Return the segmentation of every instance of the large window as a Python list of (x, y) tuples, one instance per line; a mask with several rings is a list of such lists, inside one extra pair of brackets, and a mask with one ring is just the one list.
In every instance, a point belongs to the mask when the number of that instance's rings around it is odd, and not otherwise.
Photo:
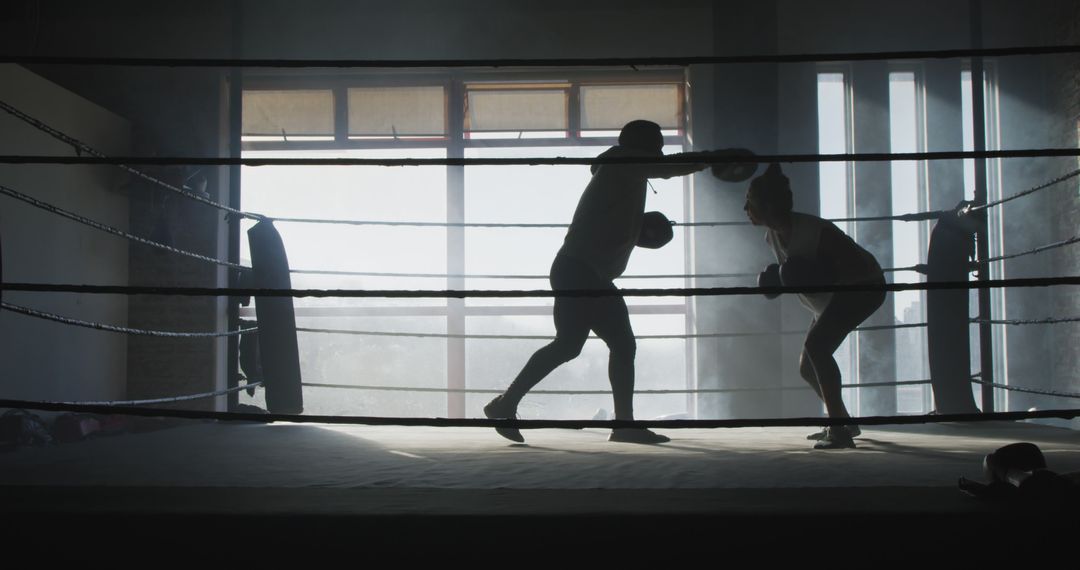
[[(547, 274), (566, 227), (469, 227), (473, 224), (567, 224), (590, 175), (587, 166), (286, 167), (243, 168), (242, 208), (276, 217), (432, 224), (401, 226), (276, 222), (287, 248), (295, 287), (393, 289), (548, 289)], [(244, 156), (476, 158), (550, 156), (593, 157), (615, 142), (619, 128), (629, 120), (646, 117), (663, 125), (668, 153), (681, 151), (685, 142), (684, 78), (681, 70), (633, 74), (491, 74), (479, 76), (351, 77), (250, 80), (244, 88)], [(362, 333), (299, 332), (302, 374), (305, 384), (346, 385), (362, 389), (316, 386), (304, 388), (307, 413), (424, 416), (479, 416), (492, 391), (504, 389), (532, 353), (553, 334), (550, 298), (470, 299), (464, 301), (439, 299), (295, 299), (299, 329), (348, 330)], [(685, 339), (640, 339), (637, 389), (680, 390), (689, 386)], [(677, 231), (675, 242), (661, 250), (636, 250), (620, 287), (679, 287), (687, 285), (683, 236)], [(594, 338), (577, 360), (562, 366), (537, 391), (608, 391), (606, 346)], [(630, 299), (631, 319), (638, 336), (683, 334), (690, 316), (685, 298)], [(587, 418), (612, 407), (610, 395), (533, 394), (522, 403), (522, 416), (538, 418)], [(646, 208), (664, 211), (672, 219), (682, 218), (688, 190), (684, 179), (653, 181)], [(635, 400), (641, 418), (686, 412), (686, 395), (641, 395)]]
[[(925, 100), (922, 74), (917, 66), (888, 72), (889, 149), (896, 154), (926, 151)], [(853, 92), (847, 70), (821, 71), (817, 77), (819, 153), (852, 152), (853, 107), (860, 93)], [(890, 162), (891, 209), (894, 214), (927, 211), (930, 207), (930, 193), (925, 164), (913, 161)], [(822, 163), (820, 167), (820, 212), (824, 218), (844, 218), (856, 216), (852, 164)], [(900, 328), (895, 331), (896, 380), (916, 380), (929, 378), (926, 328)], [(932, 222), (895, 221), (892, 225), (892, 244), (893, 266), (899, 268), (925, 263)], [(893, 292), (893, 323), (914, 324), (926, 321), (925, 292)], [(935, 408), (932, 392), (928, 386), (897, 386), (897, 412), (902, 413), (925, 413)], [(964, 71), (959, 78), (962, 96), (956, 127), (962, 129), (964, 150), (974, 149), (974, 131), (972, 123), (971, 73)], [(984, 80), (987, 149), (999, 147), (997, 94), (991, 66)], [(859, 334), (852, 334), (837, 352), (836, 358), (846, 383), (858, 383)], [(995, 376), (999, 382), (1008, 368), (1004, 327), (995, 327), (993, 340)], [(988, 234), (991, 257), (1002, 254), (1003, 225), (998, 208), (990, 211)], [(993, 200), (1001, 196), (999, 161), (989, 160), (987, 164), (988, 199)], [(965, 199), (973, 200), (975, 161), (965, 160), (963, 166)], [(992, 290), (992, 315), (1005, 315), (1006, 291)], [(972, 325), (972, 371), (980, 368), (977, 325)], [(893, 282), (920, 281), (924, 277), (912, 271), (892, 272)], [(858, 390), (844, 390), (844, 399), (853, 413), (859, 414)], [(838, 223), (839, 227), (858, 241), (858, 223)], [(991, 278), (1003, 278), (1003, 263), (991, 263)], [(977, 293), (972, 291), (970, 315), (978, 314)], [(998, 394), (996, 405), (1007, 408), (1006, 394)], [(973, 389), (979, 402), (981, 388), (976, 385)]]

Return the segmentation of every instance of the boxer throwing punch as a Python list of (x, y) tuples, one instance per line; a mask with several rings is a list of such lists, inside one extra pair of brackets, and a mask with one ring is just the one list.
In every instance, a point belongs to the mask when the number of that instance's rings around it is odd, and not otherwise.
[[(618, 291), (613, 281), (623, 273), (635, 246), (659, 248), (672, 239), (671, 223), (659, 212), (644, 213), (648, 179), (681, 176), (700, 171), (707, 166), (706, 161), (715, 156), (739, 156), (750, 152), (736, 149), (725, 151), (685, 153), (676, 156), (686, 160), (681, 164), (619, 163), (592, 166), (592, 177), (579, 200), (563, 244), (551, 266), (550, 281), (553, 290), (581, 290)], [(556, 335), (554, 340), (534, 353), (505, 392), (483, 407), (485, 415), (493, 419), (516, 417), (518, 405), (527, 393), (558, 366), (577, 357), (592, 330), (606, 343), (610, 351), (608, 372), (617, 420), (633, 420), (636, 343), (625, 300), (617, 294), (592, 297), (555, 297), (553, 313)], [(617, 145), (604, 152), (600, 157), (643, 158), (662, 157), (663, 137), (659, 124), (635, 119), (621, 129)], [(615, 429), (609, 438), (613, 441), (653, 444), (667, 442), (669, 438), (646, 429)], [(734, 182), (748, 179), (756, 168), (754, 163), (719, 163), (713, 172)], [(497, 428), (499, 434), (513, 441), (525, 441), (518, 429)]]
[[(773, 164), (750, 184), (744, 209), (752, 224), (767, 227), (766, 240), (778, 263), (769, 265), (758, 277), (758, 286), (820, 286), (854, 284), (885, 284), (882, 269), (874, 257), (833, 224), (816, 216), (792, 211), (792, 194), (789, 181), (777, 164)], [(800, 294), (800, 301), (815, 315), (804, 342), (799, 365), (800, 376), (812, 387), (824, 403), (830, 418), (850, 418), (841, 395), (841, 374), (833, 355), (847, 336), (884, 303), (885, 291), (848, 292)], [(854, 448), (853, 438), (861, 433), (857, 426), (834, 426), (810, 435), (816, 449)]]

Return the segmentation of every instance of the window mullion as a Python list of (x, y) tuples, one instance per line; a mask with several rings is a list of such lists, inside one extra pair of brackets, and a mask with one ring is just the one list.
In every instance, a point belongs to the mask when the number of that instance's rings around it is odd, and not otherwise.
[(333, 87), (334, 131), (334, 139), (336, 148), (345, 146), (348, 140), (348, 115), (349, 111), (348, 106), (348, 97), (347, 89), (343, 84), (339, 84)]
[[(464, 158), (464, 83), (456, 79), (449, 82), (447, 90), (447, 133), (448, 139), (447, 158)], [(465, 223), (465, 183), (463, 166), (448, 166), (446, 170), (447, 222), (451, 224)], [(450, 390), (461, 390), (466, 388), (466, 341), (459, 336), (447, 338), (447, 385)], [(465, 228), (458, 226), (447, 226), (447, 246), (446, 271), (448, 275), (461, 275), (465, 273)], [(451, 335), (465, 335), (465, 299), (447, 299), (447, 332)], [(452, 418), (465, 416), (465, 395), (461, 392), (447, 392), (447, 415)], [(460, 290), (465, 288), (464, 277), (448, 277), (446, 282), (448, 290)]]

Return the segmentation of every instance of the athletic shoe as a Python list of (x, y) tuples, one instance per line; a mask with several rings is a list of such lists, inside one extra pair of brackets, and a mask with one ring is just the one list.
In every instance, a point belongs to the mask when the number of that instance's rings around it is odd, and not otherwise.
[[(825, 428), (820, 431), (806, 436), (806, 440), (819, 441), (825, 438), (828, 433), (828, 428)], [(856, 425), (850, 425), (846, 426), (840, 426), (846, 428), (852, 438), (857, 437), (861, 435), (861, 429)]]
[(846, 429), (842, 429), (845, 426), (827, 427), (826, 429), (827, 433), (825, 437), (813, 445), (814, 449), (848, 449), (856, 447), (852, 437)]
[[(503, 400), (503, 394), (496, 397), (483, 408), (486, 417), (490, 419), (517, 419), (516, 406), (512, 406)], [(518, 429), (514, 428), (496, 427), (496, 432), (505, 438), (515, 442), (521, 443), (526, 441)]]
[(618, 428), (612, 430), (608, 440), (614, 442), (619, 442), (645, 444), (657, 444), (670, 442), (670, 438), (666, 436), (658, 434), (647, 429), (629, 428)]

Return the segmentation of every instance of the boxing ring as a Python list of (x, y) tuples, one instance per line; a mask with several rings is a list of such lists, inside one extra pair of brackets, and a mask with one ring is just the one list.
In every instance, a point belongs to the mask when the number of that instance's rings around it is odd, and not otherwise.
[[(332, 550), (347, 550), (352, 534), (364, 531), (392, 549), (413, 546), (419, 535), (428, 546), (542, 535), (564, 544), (587, 544), (718, 535), (759, 548), (780, 537), (802, 546), (817, 540), (806, 528), (840, 525), (850, 540), (874, 539), (879, 531), (915, 525), (957, 540), (979, 540), (1005, 516), (1061, 516), (1055, 506), (979, 501), (957, 490), (957, 478), (984, 479), (983, 456), (1015, 440), (1037, 443), (1056, 472), (1080, 471), (1080, 441), (1075, 430), (1038, 423), (1041, 419), (1076, 420), (1075, 393), (1025, 388), (994, 381), (989, 350), (982, 350), (983, 369), (931, 378), (845, 384), (844, 388), (932, 385), (938, 397), (950, 390), (970, 397), (972, 385), (983, 387), (982, 409), (944, 409), (935, 414), (852, 418), (660, 419), (640, 421), (389, 417), (303, 414), (303, 394), (309, 390), (337, 390), (493, 394), (495, 390), (302, 382), (296, 350), (296, 334), (538, 340), (550, 337), (297, 327), (292, 298), (552, 298), (549, 290), (430, 290), (294, 289), (289, 275), (344, 272), (290, 269), (273, 223), (469, 227), (464, 223), (276, 218), (222, 204), (145, 172), (141, 166), (169, 164), (233, 166), (276, 165), (351, 166), (590, 165), (620, 162), (595, 158), (467, 159), (309, 159), (162, 157), (112, 157), (1, 100), (0, 110), (78, 150), (73, 156), (1, 156), (4, 164), (96, 164), (119, 168), (163, 190), (240, 219), (256, 220), (268, 234), (250, 266), (174, 247), (98, 222), (0, 183), (0, 194), (37, 209), (135, 243), (233, 270), (235, 287), (219, 288), (3, 282), (3, 292), (255, 298), (259, 324), (206, 332), (148, 330), (77, 319), (4, 300), (0, 318), (35, 319), (112, 334), (176, 338), (260, 337), (262, 377), (211, 392), (141, 400), (44, 402), (2, 399), (1, 408), (35, 411), (47, 417), (68, 413), (101, 426), (111, 421), (117, 432), (62, 445), (27, 446), (0, 456), (0, 486), (6, 514), (44, 521), (56, 517), (109, 523), (81, 536), (86, 546), (117, 531), (157, 544), (176, 540), (154, 535), (152, 524), (222, 530), (241, 528), (264, 537), (328, 541)], [(885, 284), (884, 291), (988, 291), (1006, 287), (1077, 287), (1080, 276), (990, 279), (989, 263), (1076, 245), (1080, 235), (991, 257), (975, 228), (963, 236), (980, 247), (964, 257), (957, 280), (935, 278), (939, 263), (886, 269), (887, 273), (914, 271), (931, 276), (923, 282)], [(1077, 149), (991, 150), (827, 155), (760, 155), (756, 163), (1077, 157)], [(835, 222), (976, 220), (991, 209), (1040, 192), (1053, 192), (1080, 176), (1080, 170), (1066, 170), (1040, 184), (991, 201), (984, 192), (951, 210), (839, 219)], [(745, 284), (754, 273), (681, 275), (689, 279), (726, 279), (738, 285), (620, 290), (634, 297), (710, 296), (862, 290), (875, 286), (759, 287)], [(808, 426), (861, 425), (856, 449), (824, 453), (809, 449), (803, 438)], [(981, 305), (977, 317), (962, 316), (961, 330), (978, 324), (984, 344), (991, 327), (1028, 327), (1080, 322), (1080, 316), (1062, 315), (996, 320)], [(224, 397), (261, 391), (268, 409), (237, 408), (224, 412), (184, 409), (181, 402)], [(606, 442), (608, 428), (653, 427), (673, 436), (670, 444), (650, 446)], [(1028, 411), (993, 411), (993, 390), (1022, 392), (1051, 399), (1055, 405)], [(797, 335), (804, 332), (739, 333), (702, 331), (673, 336), (681, 339)], [(493, 426), (528, 429), (528, 444), (510, 445), (493, 434)], [(638, 395), (719, 393), (752, 390), (744, 388), (637, 390)], [(1070, 529), (1022, 529), (1017, 536), (1066, 538)], [(1010, 51), (929, 52), (935, 57), (1008, 56)], [(688, 228), (747, 225), (743, 222), (692, 221), (674, 224)], [(539, 390), (538, 394), (611, 394), (606, 390)], [(447, 274), (413, 276), (449, 279), (510, 277)], [(936, 325), (861, 326), (860, 332)], [(1033, 48), (1021, 53), (1077, 53), (1063, 48)], [(873, 54), (873, 58), (930, 57), (921, 53)], [(724, 64), (728, 57), (678, 62)], [(568, 62), (530, 61), (515, 64), (547, 66)], [(924, 552), (950, 549), (943, 543), (924, 546)], [(559, 294), (593, 296), (611, 293), (573, 291)], [(130, 65), (158, 65), (162, 62), (133, 60)], [(836, 61), (858, 60), (854, 54), (840, 54)], [(513, 228), (523, 224), (472, 224)], [(195, 60), (193, 66), (227, 64)], [(358, 61), (331, 63), (363, 68)], [(627, 65), (621, 60), (590, 64)]]

